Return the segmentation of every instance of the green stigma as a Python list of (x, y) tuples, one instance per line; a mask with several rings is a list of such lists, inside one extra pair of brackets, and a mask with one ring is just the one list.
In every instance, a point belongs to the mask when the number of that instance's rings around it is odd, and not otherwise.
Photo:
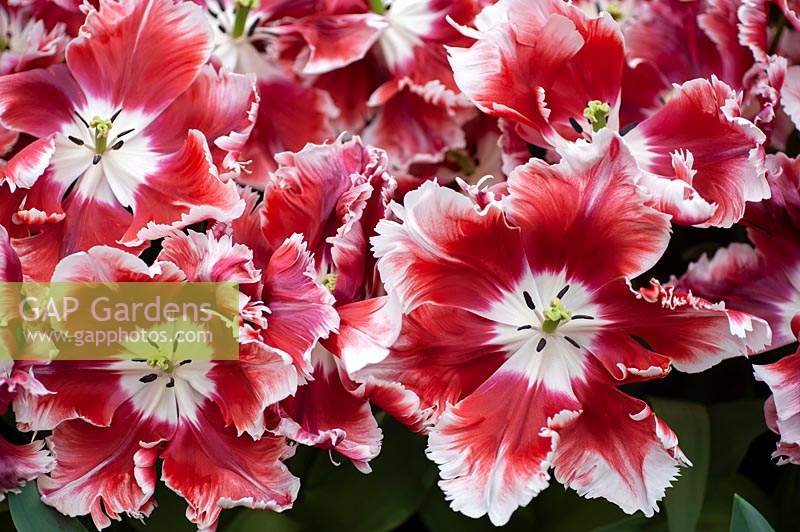
[(327, 273), (324, 277), (320, 283), (331, 292), (335, 291), (337, 280), (337, 274), (333, 273)]
[(3, 51), (9, 48), (9, 43), (8, 39), (4, 36), (0, 35), (0, 51)]
[(171, 358), (161, 354), (153, 355), (147, 358), (147, 364), (154, 369), (158, 369), (165, 372), (171, 372), (173, 369), (173, 364)]
[(607, 125), (607, 120), (610, 113), (611, 109), (609, 104), (598, 100), (592, 100), (588, 102), (586, 109), (582, 112), (592, 126), (594, 132), (598, 132)]
[(251, 10), (259, 7), (259, 0), (236, 0), (235, 17), (233, 27), (231, 31), (231, 36), (234, 38), (240, 38), (244, 33), (248, 15)]
[(383, 0), (369, 0), (369, 4), (373, 12), (380, 15), (384, 14), (386, 10), (384, 5)]
[(113, 125), (112, 121), (96, 116), (90, 120), (89, 126), (94, 129), (95, 139), (95, 150), (99, 155), (105, 152), (107, 145), (108, 135)]
[(550, 305), (543, 313), (545, 320), (541, 326), (542, 331), (546, 333), (553, 333), (562, 322), (566, 322), (570, 320), (572, 315), (563, 305), (559, 298), (553, 298), (550, 303)]
[(618, 22), (624, 18), (624, 14), (621, 7), (617, 2), (611, 2), (606, 5), (604, 9), (612, 18), (614, 20)]

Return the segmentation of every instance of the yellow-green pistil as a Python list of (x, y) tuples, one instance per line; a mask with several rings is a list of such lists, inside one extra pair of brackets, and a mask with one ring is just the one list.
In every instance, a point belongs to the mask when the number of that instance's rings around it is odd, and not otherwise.
[(544, 320), (541, 325), (541, 330), (544, 332), (549, 334), (555, 332), (559, 325), (568, 321), (572, 318), (572, 314), (565, 308), (558, 297), (552, 299), (548, 308), (543, 312)]
[(146, 362), (151, 368), (158, 369), (164, 372), (173, 372), (174, 366), (171, 357), (162, 354), (153, 355), (148, 357)]
[(333, 273), (328, 273), (322, 278), (321, 284), (325, 287), (331, 292), (335, 291), (337, 280), (337, 274)]
[(582, 112), (592, 126), (594, 132), (597, 132), (607, 125), (607, 120), (611, 110), (610, 106), (608, 103), (597, 100), (592, 100), (588, 102), (586, 109)]
[(384, 5), (383, 0), (369, 0), (370, 8), (371, 6), (372, 11), (380, 15), (384, 14), (386, 10)]
[(106, 151), (107, 147), (108, 135), (113, 125), (112, 121), (108, 119), (104, 119), (96, 116), (89, 123), (90, 128), (94, 129), (95, 149), (96, 153), (101, 155)]
[(606, 5), (604, 9), (614, 20), (618, 22), (622, 20), (624, 16), (621, 6), (615, 2), (611, 2)]
[(236, 0), (235, 17), (233, 26), (231, 32), (231, 36), (234, 38), (239, 38), (244, 34), (248, 15), (251, 10), (258, 7), (259, 3), (259, 0)]

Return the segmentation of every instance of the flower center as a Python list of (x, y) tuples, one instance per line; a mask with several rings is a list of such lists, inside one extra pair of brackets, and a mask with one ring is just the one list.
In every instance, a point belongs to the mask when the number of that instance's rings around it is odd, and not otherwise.
[(541, 325), (541, 330), (546, 333), (550, 334), (554, 332), (560, 324), (569, 321), (572, 317), (571, 312), (566, 309), (559, 298), (556, 297), (551, 300), (549, 307), (543, 312), (544, 320)]
[(171, 358), (165, 355), (161, 354), (157, 354), (150, 357), (146, 360), (146, 364), (151, 367), (159, 370), (166, 373), (171, 373), (174, 369), (174, 364)]
[(337, 280), (337, 274), (333, 273), (328, 273), (322, 278), (321, 284), (331, 292), (335, 291)]
[(611, 110), (610, 106), (608, 103), (597, 100), (591, 100), (588, 103), (586, 108), (583, 113), (585, 118), (587, 119), (592, 126), (594, 132), (598, 132), (607, 125), (607, 120)]
[[(99, 116), (94, 116), (89, 122), (85, 119), (75, 110), (75, 114), (83, 125), (88, 129), (94, 142), (93, 152), (94, 150), (93, 164), (99, 164), (103, 154), (108, 150), (119, 150), (124, 144), (122, 137), (131, 133), (135, 129), (129, 129), (119, 133), (109, 144), (108, 140), (115, 121), (123, 109), (118, 109), (108, 120)], [(79, 146), (85, 146), (84, 140), (73, 136), (67, 136), (70, 141)]]

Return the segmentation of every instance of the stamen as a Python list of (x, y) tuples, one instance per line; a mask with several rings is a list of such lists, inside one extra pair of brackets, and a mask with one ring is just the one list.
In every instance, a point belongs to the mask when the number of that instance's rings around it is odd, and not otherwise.
[(110, 119), (111, 123), (114, 123), (117, 117), (118, 117), (122, 110), (122, 108), (120, 108), (112, 115)]
[(517, 328), (517, 331), (527, 330), (528, 329), (532, 329), (532, 325), (524, 325)]
[(83, 146), (84, 145), (84, 141), (80, 139), (73, 136), (68, 136), (68, 139), (74, 143), (79, 146)]
[(566, 294), (570, 287), (570, 286), (571, 285), (567, 284), (559, 291), (556, 297), (559, 299), (563, 298), (565, 294)]
[(134, 359), (131, 359), (132, 362), (146, 362), (146, 359), (138, 358)]
[(175, 382), (174, 378), (171, 377), (169, 381), (166, 385), (167, 388), (171, 388), (175, 386)]
[(91, 127), (87, 121), (76, 111), (74, 111), (74, 113), (79, 119), (87, 128), (91, 129)]
[(567, 336), (564, 336), (565, 340), (566, 340), (574, 346), (575, 348), (580, 349), (580, 345), (573, 339)]
[(247, 32), (247, 37), (252, 37), (254, 34), (257, 28), (261, 22), (261, 17), (257, 17), (250, 26)]
[(589, 315), (578, 314), (578, 315), (571, 316), (573, 320), (578, 319), (594, 320), (594, 317)]
[(184, 360), (179, 363), (180, 366), (191, 363), (193, 361), (190, 359), (186, 359), (188, 360)]
[(535, 305), (529, 292), (525, 291), (524, 290), (523, 295), (523, 296), (527, 305), (529, 309), (534, 310), (536, 309)]
[(577, 121), (572, 117), (569, 118), (569, 123), (578, 134), (582, 134), (583, 133), (583, 129)]
[(124, 142), (123, 140), (120, 140), (114, 144), (111, 148), (113, 150), (118, 150), (123, 146)]
[(93, 165), (97, 165), (101, 160), (102, 156), (99, 154), (95, 154), (93, 157), (92, 163)]
[(219, 14), (214, 11), (210, 8), (207, 8), (207, 13), (208, 11), (209, 15), (216, 19), (217, 17), (218, 19)]
[(139, 378), (140, 382), (145, 383), (149, 383), (154, 381), (158, 378), (158, 374), (152, 373)]
[(641, 337), (637, 335), (633, 334), (629, 334), (630, 337), (644, 348), (649, 351), (654, 351), (653, 349), (647, 341)]
[(537, 345), (536, 350), (537, 352), (541, 352), (546, 346), (546, 340), (545, 338), (541, 338)]
[(622, 128), (620, 130), (620, 136), (624, 136), (625, 135), (633, 129), (639, 124), (639, 121), (635, 121), (626, 125)]
[(227, 31), (223, 24), (219, 23), (217, 27), (223, 33), (227, 33)]

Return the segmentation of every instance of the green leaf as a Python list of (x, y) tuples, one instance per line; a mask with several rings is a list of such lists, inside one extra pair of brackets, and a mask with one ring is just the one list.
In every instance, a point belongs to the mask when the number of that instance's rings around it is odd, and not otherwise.
[(756, 508), (749, 503), (743, 498), (738, 495), (734, 495), (731, 516), (731, 521), (730, 532), (774, 532), (774, 530), (763, 516), (759, 512)]
[(577, 530), (583, 531), (617, 522), (627, 516), (618, 506), (602, 498), (594, 499), (586, 499), (579, 496), (574, 490), (568, 489), (553, 481), (550, 487), (534, 498), (528, 509), (533, 515), (538, 529), (545, 530), (549, 532), (573, 532)]
[(8, 503), (14, 524), (18, 532), (40, 532), (44, 531), (51, 532), (59, 531), (64, 532), (88, 532), (78, 519), (64, 516), (52, 508), (44, 504), (40, 499), (40, 495), (34, 482), (30, 482), (17, 494), (9, 494)]
[(682, 450), (693, 464), (693, 467), (681, 469), (681, 475), (672, 488), (668, 490), (664, 503), (670, 532), (690, 532), (695, 530), (702, 510), (709, 470), (711, 435), (709, 415), (704, 405), (697, 403), (656, 398), (651, 400), (655, 411), (676, 433)]
[(755, 438), (767, 430), (763, 412), (763, 400), (742, 400), (710, 405), (708, 409), (711, 425), (711, 453), (710, 474), (715, 475), (730, 475), (736, 472), (750, 445)]
[(296, 521), (284, 514), (265, 510), (257, 510), (245, 509), (239, 513), (224, 528), (224, 532), (250, 532), (256, 530), (274, 532), (298, 532), (302, 530), (302, 525)]
[(731, 500), (736, 493), (740, 494), (748, 500), (757, 505), (769, 519), (775, 519), (778, 514), (773, 498), (765, 493), (755, 482), (741, 474), (736, 474), (726, 478), (710, 477), (703, 506), (703, 510), (698, 528), (704, 532), (728, 532), (730, 528), (731, 516)]
[(371, 462), (372, 473), (366, 475), (359, 472), (344, 458), (339, 466), (333, 465), (327, 452), (318, 452), (314, 463), (304, 477), (300, 496), (293, 509), (285, 514), (302, 525), (304, 530), (316, 530), (358, 532), (377, 532), (393, 530), (407, 520), (418, 510), (431, 488), (437, 475), (435, 465), (426, 458), (424, 452), (426, 444), (425, 438), (409, 431), (394, 420), (387, 420), (382, 426), (385, 438), (380, 456)]

